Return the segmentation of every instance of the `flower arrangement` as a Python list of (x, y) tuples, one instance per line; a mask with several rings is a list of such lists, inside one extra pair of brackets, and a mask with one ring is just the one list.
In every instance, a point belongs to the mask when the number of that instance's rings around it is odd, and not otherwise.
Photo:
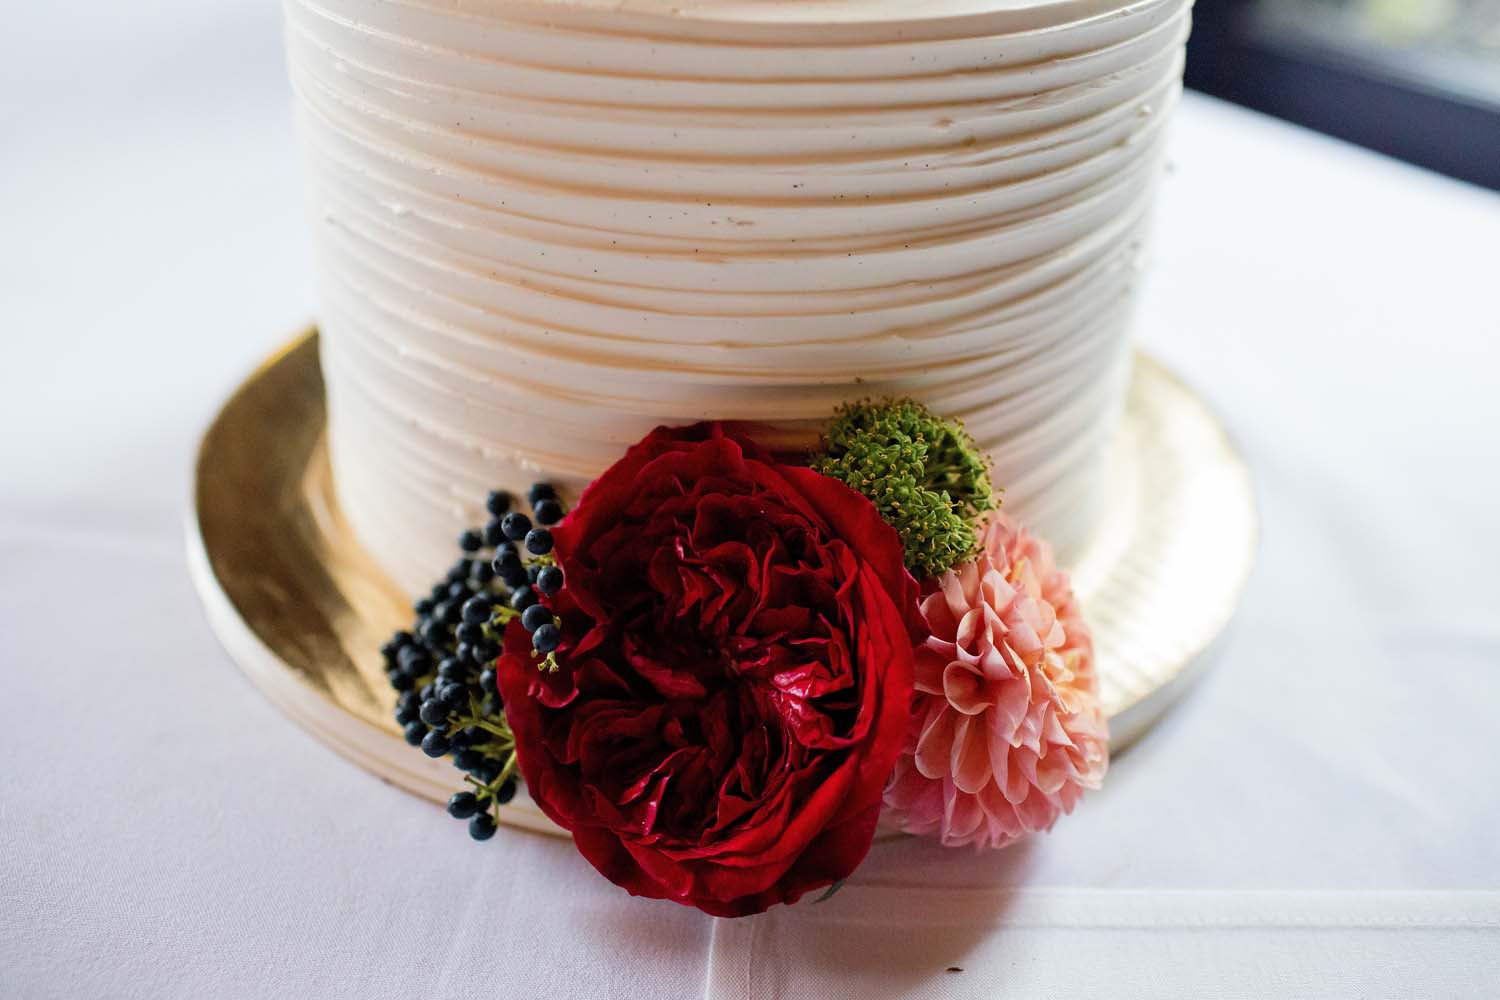
[(750, 914), (841, 883), (866, 857), (882, 814), (902, 830), (951, 844), (996, 848), (1051, 825), (1100, 782), (1107, 764), (1107, 730), (1099, 705), (1090, 634), (1048, 547), (998, 511), (986, 463), (964, 429), (910, 399), (847, 405), (835, 415), (814, 455), (775, 456), (755, 441), (755, 429), (708, 424), (655, 430), (585, 489), (571, 513), (546, 483), (529, 492), (534, 524), (503, 491), (490, 494), (491, 523), (459, 538), (464, 556), (416, 607), (417, 623), (383, 648), (406, 738), (431, 756), (452, 756), (470, 786), (448, 804), (476, 839), (487, 839), (521, 779), (541, 811), (571, 833), (579, 850), (605, 877), (636, 895), (673, 900), (722, 917)]

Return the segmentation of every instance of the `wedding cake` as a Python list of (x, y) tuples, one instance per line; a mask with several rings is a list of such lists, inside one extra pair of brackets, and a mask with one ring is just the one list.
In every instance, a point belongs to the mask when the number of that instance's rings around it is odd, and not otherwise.
[(296, 91), (316, 233), (330, 451), (340, 506), (367, 549), (408, 592), (424, 590), (490, 487), (520, 488), (542, 476), (576, 491), (654, 427), (713, 418), (815, 428), (843, 401), (910, 394), (944, 415), (960, 417), (991, 460), (1007, 508), (1053, 541), (1064, 564), (1083, 548), (1100, 507), (1101, 462), (1130, 372), (1128, 330), (1151, 194), (1162, 167), (1162, 127), (1179, 92), (1190, 0), (285, 0), (290, 73)]

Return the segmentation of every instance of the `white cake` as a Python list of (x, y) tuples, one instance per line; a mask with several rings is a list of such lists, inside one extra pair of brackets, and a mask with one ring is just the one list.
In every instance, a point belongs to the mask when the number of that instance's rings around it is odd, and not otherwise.
[(362, 541), (400, 584), (415, 593), (450, 561), (459, 528), (482, 521), (480, 502), (490, 487), (522, 488), (540, 476), (577, 489), (654, 426), (716, 417), (812, 426), (845, 399), (906, 393), (963, 420), (992, 458), (1007, 508), (1053, 540), (1065, 561), (1082, 549), (1100, 506), (1101, 454), (1117, 417), (1130, 362), (1127, 335), (1146, 215), (1161, 165), (1162, 125), (1179, 91), (1189, 0), (286, 0), (290, 72), (298, 98), (320, 261), (322, 352), (334, 473), (341, 505)]

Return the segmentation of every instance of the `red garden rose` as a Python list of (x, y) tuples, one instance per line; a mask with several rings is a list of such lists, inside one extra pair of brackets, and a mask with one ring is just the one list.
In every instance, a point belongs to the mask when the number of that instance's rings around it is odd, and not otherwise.
[(603, 875), (637, 895), (674, 900), (722, 917), (754, 913), (843, 879), (862, 861), (873, 839), (884, 787), (905, 740), (912, 687), (913, 646), (921, 631), (917, 585), (904, 568), (901, 541), (868, 501), (839, 482), (806, 468), (786, 465), (714, 423), (655, 431), (592, 484), (554, 535), (566, 583), (551, 602), (561, 622), (560, 669), (551, 674), (537, 669), (524, 628), (513, 622), (497, 674), (530, 795), (550, 818), (571, 831), (579, 849)]

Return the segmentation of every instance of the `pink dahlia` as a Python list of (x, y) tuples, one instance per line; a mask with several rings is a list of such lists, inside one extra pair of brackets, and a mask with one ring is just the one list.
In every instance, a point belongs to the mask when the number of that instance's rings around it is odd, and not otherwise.
[(1107, 724), (1099, 702), (1091, 639), (1066, 575), (1056, 567), (1050, 547), (999, 513), (988, 522), (977, 559), (941, 575), (920, 604), (930, 634), (917, 650), (912, 715), (907, 743), (884, 796), (887, 811), (905, 832), (938, 838), (945, 846), (1004, 847), (1030, 832), (1049, 829), (1060, 815), (1071, 811), (1086, 789), (1097, 789), (1108, 764)]

